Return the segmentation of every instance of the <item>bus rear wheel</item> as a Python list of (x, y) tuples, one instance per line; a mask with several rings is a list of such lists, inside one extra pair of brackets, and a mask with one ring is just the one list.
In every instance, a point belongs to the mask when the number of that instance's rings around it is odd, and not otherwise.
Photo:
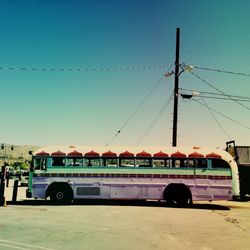
[(70, 188), (66, 186), (59, 186), (61, 185), (54, 187), (50, 194), (50, 199), (53, 203), (58, 204), (70, 204), (72, 202), (73, 198), (72, 190), (70, 190)]
[(167, 206), (181, 207), (185, 207), (192, 203), (192, 196), (190, 191), (188, 187), (187, 187), (183, 184), (171, 184), (165, 189), (164, 194), (164, 199), (166, 200)]

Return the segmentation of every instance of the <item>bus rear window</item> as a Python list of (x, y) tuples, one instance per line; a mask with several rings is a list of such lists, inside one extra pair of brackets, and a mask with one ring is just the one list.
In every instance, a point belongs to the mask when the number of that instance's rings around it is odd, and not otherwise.
[(207, 159), (198, 159), (196, 160), (195, 161), (195, 167), (199, 169), (204, 169), (211, 168), (208, 166), (208, 162)]
[(229, 169), (230, 167), (230, 165), (225, 161), (221, 159), (212, 159), (212, 168), (217, 169)]

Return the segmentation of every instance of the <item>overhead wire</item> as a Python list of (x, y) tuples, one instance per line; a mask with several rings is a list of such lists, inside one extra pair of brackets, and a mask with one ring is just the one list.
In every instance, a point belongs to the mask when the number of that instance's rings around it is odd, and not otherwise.
[[(135, 115), (138, 111), (143, 105), (145, 103), (152, 93), (164, 78), (165, 76), (163, 75), (153, 86), (147, 94), (143, 99), (136, 107), (133, 111), (121, 126), (120, 128), (114, 135), (106, 145), (106, 146), (110, 146), (117, 137), (126, 126), (128, 123)], [(172, 68), (173, 64), (171, 64), (167, 71), (168, 71)]]
[(200, 76), (196, 74), (191, 71), (189, 72), (204, 83), (208, 85), (225, 96), (226, 96), (233, 101), (237, 103), (241, 106), (249, 110), (250, 110), (250, 108), (249, 107), (245, 105), (233, 98), (229, 95), (225, 93), (216, 87), (214, 86), (210, 83), (204, 79), (200, 77)]
[[(66, 68), (46, 67), (23, 67), (25, 66), (17, 67), (4, 67), (0, 66), (0, 70), (13, 71), (113, 71), (134, 70), (141, 70), (145, 69), (162, 68), (168, 67), (170, 65), (163, 64), (159, 64), (157, 65), (152, 65), (132, 66), (112, 67), (96, 67), (76, 68)], [(226, 70), (212, 68), (196, 66), (192, 65), (192, 68), (203, 70), (211, 71), (215, 72), (231, 74), (245, 76), (250, 76), (250, 74), (247, 73), (237, 72)], [(188, 64), (183, 63), (179, 66), (185, 67), (189, 66)]]
[[(224, 94), (212, 92), (208, 92), (204, 91), (196, 90), (191, 89), (179, 88), (181, 90), (193, 92), (196, 92), (200, 94), (206, 94), (211, 95), (224, 96)], [(229, 96), (233, 98), (240, 98), (238, 99), (242, 98), (240, 99), (250, 100), (250, 97), (241, 96), (237, 95), (232, 95), (226, 94)]]
[[(55, 72), (53, 71), (66, 72), (91, 72), (114, 71), (118, 71), (141, 70), (170, 67), (167, 71), (168, 71), (172, 68), (173, 64), (160, 64), (158, 65), (131, 66), (123, 67), (98, 67), (76, 68), (72, 68), (40, 67), (0, 67), (0, 70), (11, 71), (48, 71)], [(210, 98), (224, 100), (229, 100), (233, 101), (237, 103), (241, 106), (249, 110), (250, 108), (240, 102), (250, 102), (250, 98), (241, 96), (231, 95), (225, 93), (210, 83), (206, 80), (200, 77), (200, 76), (189, 70), (189, 72), (204, 83), (215, 89), (218, 93), (204, 92), (199, 92), (203, 94), (214, 95), (222, 95), (228, 98), (209, 96), (205, 96), (207, 95), (200, 96), (203, 100), (204, 103), (205, 103), (203, 98)], [(149, 97), (153, 91), (158, 85), (164, 77), (163, 75), (156, 83), (149, 92), (146, 96), (130, 115), (127, 120), (123, 123), (121, 127), (114, 136), (113, 136), (108, 144), (105, 145), (110, 145), (126, 126), (130, 120), (134, 117), (137, 112), (146, 101)], [(245, 73), (219, 69), (211, 68), (206, 67), (192, 66), (193, 68), (197, 69), (229, 74), (244, 76), (250, 76), (250, 74)], [(149, 127), (141, 137), (138, 141), (139, 143), (143, 140), (142, 138), (147, 136), (147, 135), (153, 127), (162, 114), (166, 108), (169, 102), (167, 101), (158, 114)], [(228, 117), (217, 111), (213, 110), (215, 112), (216, 112), (246, 128), (250, 129), (250, 128)], [(182, 69), (185, 70), (186, 64), (181, 64)], [(213, 109), (209, 108), (210, 112)], [(171, 73), (169, 76), (173, 75)], [(207, 106), (204, 104), (200, 103), (201, 104)], [(198, 102), (200, 101), (194, 100)]]
[[(220, 100), (224, 100), (231, 101), (231, 99), (227, 98), (223, 97), (225, 98), (221, 97), (217, 97), (209, 96), (208, 96), (203, 95), (199, 97), (213, 99)], [(250, 102), (250, 100), (242, 99), (236, 99), (235, 97), (235, 100), (243, 102)]]
[(173, 95), (174, 91), (172, 91), (168, 99), (163, 106), (155, 118), (144, 132), (140, 137), (139, 139), (135, 145), (137, 146), (146, 138), (149, 133), (153, 128), (159, 119), (162, 115), (169, 104), (173, 98)]
[[(226, 115), (210, 107), (210, 111), (211, 110), (216, 113), (222, 116), (235, 123), (236, 123), (241, 126), (245, 128), (250, 130), (250, 127), (249, 127), (238, 121), (233, 119)], [(204, 106), (206, 105), (202, 103), (196, 99), (189, 99), (196, 102), (203, 106)]]
[(218, 125), (229, 139), (230, 141), (231, 139), (231, 137), (230, 136), (222, 125), (218, 120), (214, 114), (211, 109), (205, 101), (203, 97), (201, 97), (206, 107), (214, 119)]
[[(189, 95), (193, 98), (197, 97), (201, 97), (210, 99), (225, 100), (230, 101), (232, 100), (226, 97), (221, 97), (225, 95), (222, 94), (209, 92), (205, 92), (197, 90), (193, 90), (181, 88), (179, 88), (179, 93), (185, 95), (186, 93), (182, 91), (187, 91), (191, 92), (191, 95)], [(246, 102), (250, 102), (250, 97), (247, 97), (232, 95), (229, 96), (231, 97), (238, 101)], [(193, 94), (196, 93), (196, 95)]]
[[(227, 70), (216, 69), (212, 68), (202, 67), (192, 65), (193, 68), (204, 70), (216, 72), (221, 73), (223, 73), (237, 75), (245, 76), (249, 77), (250, 75), (250, 74), (246, 73), (239, 72), (235, 72)], [(183, 64), (183, 66), (188, 66), (185, 64)]]
[(158, 65), (145, 65), (139, 66), (111, 67), (97, 67), (77, 68), (59, 68), (51, 67), (53, 68), (45, 67), (0, 67), (0, 70), (11, 71), (50, 71), (55, 72), (53, 71), (66, 72), (92, 72), (111, 71), (119, 71), (138, 70), (142, 70), (160, 68), (165, 68), (170, 66), (165, 64), (160, 64)]

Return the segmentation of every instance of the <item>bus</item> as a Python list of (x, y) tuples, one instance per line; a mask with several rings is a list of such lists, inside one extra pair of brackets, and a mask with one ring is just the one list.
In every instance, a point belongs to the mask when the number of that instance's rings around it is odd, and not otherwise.
[(49, 199), (54, 203), (70, 203), (76, 199), (114, 199), (125, 200), (153, 200), (164, 201), (169, 205), (184, 206), (196, 201), (228, 200), (239, 196), (239, 181), (238, 168), (236, 163), (230, 154), (223, 150), (215, 149), (205, 149), (197, 147), (189, 148), (152, 148), (130, 147), (95, 147), (73, 146), (48, 146), (39, 149), (33, 153), (29, 176), (28, 188), (26, 194), (27, 198)]

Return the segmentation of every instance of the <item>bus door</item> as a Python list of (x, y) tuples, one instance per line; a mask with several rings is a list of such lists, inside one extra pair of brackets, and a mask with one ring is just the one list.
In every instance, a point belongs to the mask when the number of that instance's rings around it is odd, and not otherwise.
[(203, 158), (199, 159), (194, 159), (194, 164), (195, 168), (194, 169), (195, 185), (195, 189), (193, 193), (197, 200), (208, 200), (212, 199), (211, 186), (210, 184), (209, 173), (211, 170), (211, 163), (208, 159), (204, 159)]

